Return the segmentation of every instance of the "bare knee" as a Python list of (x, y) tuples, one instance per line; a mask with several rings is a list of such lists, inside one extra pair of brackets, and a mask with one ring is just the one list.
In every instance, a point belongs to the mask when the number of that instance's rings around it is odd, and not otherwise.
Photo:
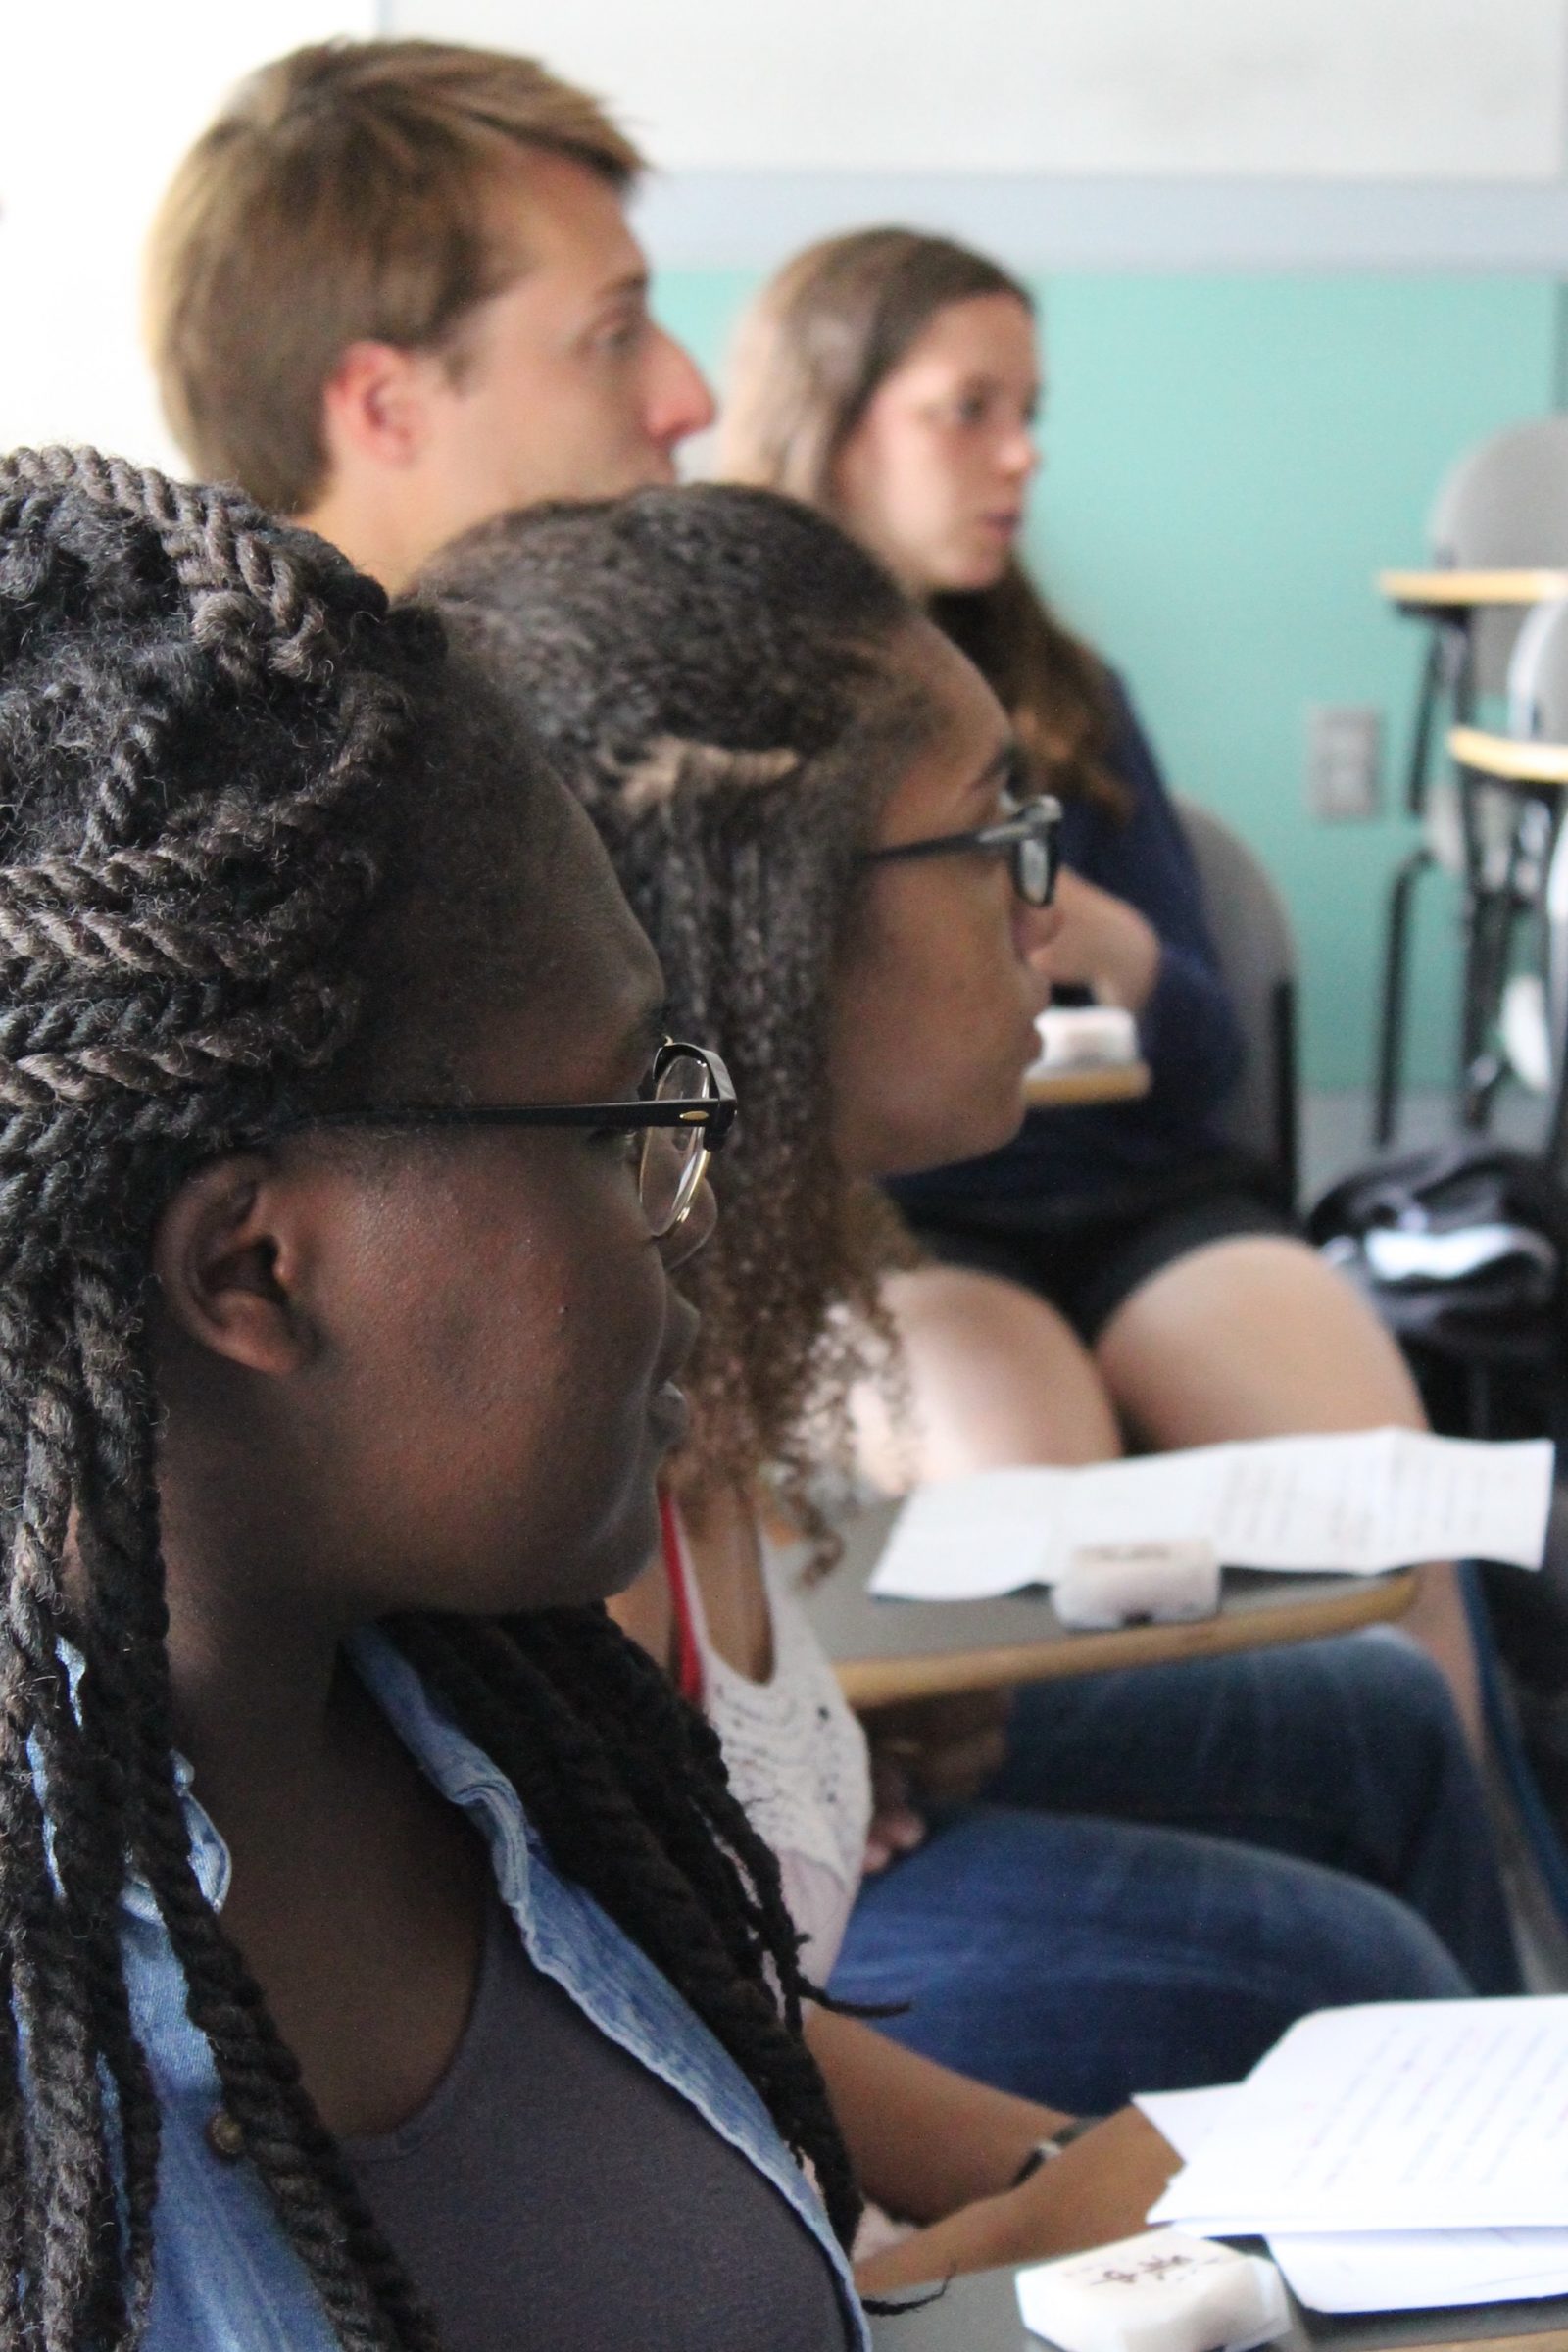
[(1247, 1236), (1203, 1246), (1159, 1270), (1126, 1299), (1102, 1332), (1096, 1354), (1110, 1391), (1129, 1418), (1158, 1446), (1180, 1446), (1232, 1438), (1361, 1428), (1388, 1423), (1424, 1426), (1418, 1394), (1396, 1346), (1353, 1288), (1305, 1245), (1285, 1237)]
[(1114, 1413), (1095, 1363), (1059, 1313), (1014, 1283), (966, 1269), (934, 1265), (889, 1278), (883, 1296), (901, 1343), (896, 1382), (880, 1384), (880, 1397), (861, 1393), (854, 1402), (864, 1469), (880, 1486), (898, 1487), (988, 1467), (1033, 1462), (1074, 1463), (1108, 1458), (1121, 1450)]

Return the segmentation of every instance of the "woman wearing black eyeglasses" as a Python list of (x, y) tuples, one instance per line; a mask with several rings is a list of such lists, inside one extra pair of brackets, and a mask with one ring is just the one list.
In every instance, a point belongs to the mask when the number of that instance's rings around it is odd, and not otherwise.
[[(1191, 852), (1124, 682), (1054, 613), (1022, 561), (1022, 535), (1039, 451), (1041, 358), (1030, 291), (987, 257), (936, 236), (889, 226), (829, 238), (791, 260), (759, 295), (736, 339), (719, 464), (728, 478), (790, 492), (830, 514), (881, 560), (991, 682), (1013, 724), (1034, 788), (1058, 792), (1065, 809), (1060, 929), (1050, 955), (1053, 982), (1133, 1013), (1152, 1082), (1145, 1100), (1036, 1112), (1002, 1152), (927, 1172), (897, 1187), (900, 1204), (942, 1264), (899, 1287), (908, 1376), (928, 1426), (916, 1465), (930, 1476), (994, 1462), (1094, 1460), (1121, 1451), (1124, 1426), (1152, 1450), (1301, 1431), (1424, 1424), (1419, 1397), (1396, 1348), (1359, 1298), (1303, 1244), (1272, 1172), (1227, 1142), (1218, 1116), (1241, 1065), (1242, 1043), (1212, 945)], [(1479, 1744), (1475, 1661), (1452, 1568), (1429, 1568), (1406, 1627), (1429, 1646)]]
[[(1054, 924), (1055, 809), (1013, 803), (1011, 730), (976, 672), (840, 532), (794, 501), (713, 486), (503, 517), (449, 550), (431, 583), (453, 624), (482, 652), (590, 812), (661, 955), (678, 1026), (717, 1042), (734, 1071), (744, 1116), (717, 1171), (724, 1216), (693, 1278), (704, 1329), (692, 1379), (694, 1429), (666, 1494), (661, 1555), (615, 1611), (718, 1728), (733, 1785), (776, 1851), (811, 1976), (859, 1998), (913, 2003), (883, 2032), (821, 2012), (808, 2028), (866, 2190), (923, 2232), (871, 2258), (861, 2278), (876, 2285), (1087, 2241), (1137, 2227), (1169, 2156), (1134, 2111), (1079, 2135), (1071, 2117), (1116, 2107), (1142, 2085), (1232, 2079), (1300, 2011), (1336, 2001), (1462, 1992), (1467, 1979), (1438, 1934), (1479, 1969), (1507, 1945), (1480, 1794), (1440, 1678), (1396, 1643), (1327, 1644), (1306, 1668), (1191, 1667), (1212, 1737), (1125, 1762), (1142, 1707), (1126, 1677), (1102, 1741), (1110, 1790), (1076, 1818), (1046, 1810), (1061, 1792), (946, 1809), (923, 1846), (860, 1888), (872, 1795), (864, 1741), (760, 1530), (777, 1502), (811, 1524), (812, 1479), (854, 1450), (852, 1396), (868, 1381), (897, 1414), (901, 1371), (880, 1286), (908, 1246), (874, 1183), (998, 1143), (1016, 1127)], [(1293, 1840), (1321, 1838), (1337, 1859), (1420, 1903), (1294, 1858)]]
[(41, 2352), (863, 2352), (869, 2340), (846, 2257), (861, 2202), (802, 2027), (803, 1982), (775, 1864), (727, 1788), (712, 1740), (604, 1611), (658, 1541), (658, 1477), (688, 1426), (681, 1386), (697, 1320), (678, 1284), (713, 1223), (705, 1168), (735, 1115), (718, 1057), (668, 1036), (661, 970), (581, 810), (427, 612), (400, 611), (317, 537), (278, 526), (234, 492), (182, 485), (89, 451), (0, 457), (0, 2344)]

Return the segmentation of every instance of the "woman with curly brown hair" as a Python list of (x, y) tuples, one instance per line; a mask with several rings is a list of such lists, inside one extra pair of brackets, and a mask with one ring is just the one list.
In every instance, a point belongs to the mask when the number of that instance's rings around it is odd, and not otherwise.
[(822, 2012), (808, 2027), (867, 2193), (927, 2230), (862, 2274), (878, 2284), (945, 2263), (1044, 2251), (1136, 2215), (1156, 2153), (1126, 2115), (1041, 2165), (1033, 2144), (1059, 2145), (1065, 2116), (1115, 2109), (1133, 2088), (1229, 2078), (1304, 2009), (1340, 2000), (1462, 1992), (1467, 1978), (1502, 1990), (1514, 1967), (1479, 1789), (1440, 1677), (1396, 1642), (1344, 1642), (1183, 1668), (1178, 1689), (1153, 1674), (1103, 1677), (1094, 1772), (1063, 1766), (1052, 1786), (944, 1812), (921, 1847), (858, 1887), (871, 1797), (864, 1745), (760, 1531), (761, 1483), (799, 1495), (813, 1471), (849, 1455), (851, 1390), (869, 1376), (899, 1396), (878, 1286), (904, 1245), (874, 1183), (998, 1142), (1017, 1125), (1054, 861), (1051, 807), (1014, 805), (1012, 731), (972, 666), (844, 535), (793, 500), (710, 487), (505, 516), (448, 550), (426, 586), (522, 710), (594, 820), (663, 962), (677, 1021), (714, 1033), (734, 1067), (748, 1115), (719, 1174), (725, 1215), (693, 1279), (703, 1311), (692, 1442), (675, 1466), (662, 1556), (616, 1612), (713, 1717), (735, 1785), (780, 1855), (808, 1968), (854, 1998), (913, 2002), (885, 2032)]
[[(1053, 982), (1132, 1011), (1153, 1082), (1143, 1102), (1034, 1112), (1002, 1152), (924, 1173), (894, 1188), (913, 1226), (941, 1263), (892, 1286), (926, 1438), (916, 1467), (928, 1475), (1027, 1459), (1079, 1462), (1118, 1452), (1123, 1425), (1152, 1449), (1316, 1430), (1425, 1425), (1418, 1395), (1396, 1348), (1355, 1292), (1299, 1239), (1279, 1200), (1277, 1179), (1222, 1141), (1215, 1116), (1240, 1067), (1241, 1040), (1214, 955), (1192, 856), (1125, 682), (1051, 610), (1018, 554), (1035, 468), (1041, 369), (1034, 303), (1026, 286), (984, 256), (931, 234), (885, 226), (829, 238), (793, 258), (756, 297), (737, 337), (722, 426), (720, 469), (729, 478), (790, 492), (831, 515), (875, 554), (986, 676), (1011, 718), (1032, 788), (1064, 802), (1062, 920), (1049, 956)], [(1475, 1666), (1453, 1569), (1427, 1569), (1409, 1624), (1444, 1669), (1476, 1745), (1482, 1741)]]

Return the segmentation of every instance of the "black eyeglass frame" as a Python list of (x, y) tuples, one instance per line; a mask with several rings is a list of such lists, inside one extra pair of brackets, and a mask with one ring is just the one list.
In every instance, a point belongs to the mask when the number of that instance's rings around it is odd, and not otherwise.
[(704, 1066), (711, 1092), (702, 1097), (656, 1100), (652, 1091), (635, 1099), (587, 1103), (473, 1104), (451, 1103), (368, 1105), (307, 1113), (275, 1123), (266, 1131), (271, 1137), (320, 1129), (444, 1130), (501, 1128), (603, 1129), (631, 1132), (670, 1128), (701, 1129), (697, 1173), (688, 1177), (678, 1211), (655, 1236), (662, 1239), (676, 1230), (687, 1214), (709, 1161), (721, 1150), (735, 1123), (738, 1107), (734, 1085), (720, 1054), (707, 1048), (666, 1038), (656, 1054), (647, 1083), (651, 1091), (673, 1064), (685, 1057)]
[[(1032, 907), (1045, 908), (1053, 903), (1063, 860), (1060, 847), (1061, 804), (1052, 796), (1040, 795), (1023, 804), (1013, 814), (986, 827), (862, 852), (862, 863), (873, 864), (966, 853), (1007, 855), (1017, 897)], [(1048, 857), (1045, 894), (1036, 898), (1025, 885), (1022, 854), (1028, 844), (1042, 844)]]

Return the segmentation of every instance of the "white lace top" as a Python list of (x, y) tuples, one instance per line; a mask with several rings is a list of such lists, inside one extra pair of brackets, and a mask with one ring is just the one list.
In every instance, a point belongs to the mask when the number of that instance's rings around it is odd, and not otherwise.
[(796, 1923), (808, 1939), (803, 1958), (808, 1973), (820, 1984), (832, 1970), (859, 1884), (871, 1812), (870, 1775), (865, 1739), (780, 1566), (763, 1551), (762, 1566), (770, 1616), (772, 1672), (766, 1684), (753, 1681), (728, 1664), (711, 1645), (683, 1533), (679, 1547), (685, 1598), (702, 1667), (704, 1708), (719, 1736), (733, 1788), (760, 1833), (779, 1857), (786, 1899)]

